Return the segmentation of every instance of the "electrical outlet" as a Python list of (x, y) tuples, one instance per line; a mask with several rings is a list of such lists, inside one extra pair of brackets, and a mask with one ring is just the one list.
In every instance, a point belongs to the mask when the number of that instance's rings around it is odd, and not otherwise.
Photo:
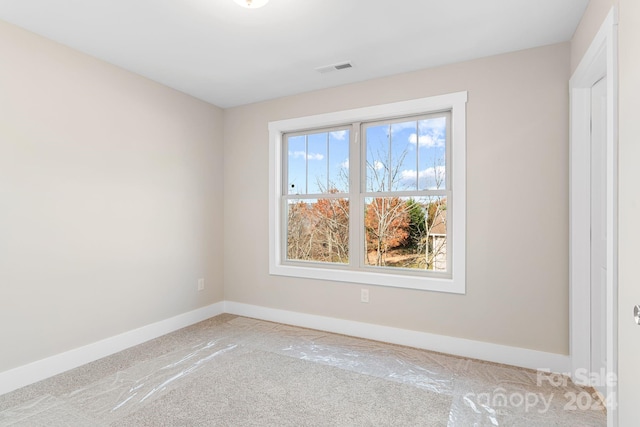
[(197, 287), (198, 291), (203, 291), (205, 287), (204, 278), (200, 278), (199, 280), (198, 278), (198, 283)]
[(361, 302), (364, 303), (369, 303), (369, 289), (363, 289), (365, 288), (361, 289)]

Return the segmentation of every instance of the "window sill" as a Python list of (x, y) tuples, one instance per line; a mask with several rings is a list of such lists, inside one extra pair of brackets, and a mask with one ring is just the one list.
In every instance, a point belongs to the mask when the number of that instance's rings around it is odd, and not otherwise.
[(369, 285), (411, 289), (459, 294), (465, 294), (465, 282), (464, 277), (441, 278), (420, 276), (415, 275), (343, 269), (332, 269), (309, 266), (291, 265), (271, 265), (269, 273), (273, 275), (322, 280), (356, 283)]

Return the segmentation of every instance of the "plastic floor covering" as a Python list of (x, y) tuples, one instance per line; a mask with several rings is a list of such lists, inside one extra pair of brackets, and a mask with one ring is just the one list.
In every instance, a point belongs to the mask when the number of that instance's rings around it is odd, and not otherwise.
[(42, 426), (243, 425), (397, 425), (454, 426), (606, 426), (606, 413), (592, 391), (575, 386), (569, 379), (555, 375), (410, 348), (229, 315), (222, 315), (0, 397), (0, 426)]

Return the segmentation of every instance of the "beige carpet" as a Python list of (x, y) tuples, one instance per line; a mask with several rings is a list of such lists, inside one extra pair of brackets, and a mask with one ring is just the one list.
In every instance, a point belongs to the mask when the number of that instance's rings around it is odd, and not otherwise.
[[(233, 316), (223, 315), (149, 342), (58, 376), (0, 397), (0, 426), (452, 426), (606, 426), (604, 411), (595, 409), (576, 411), (566, 410), (565, 393), (585, 392), (571, 384), (563, 388), (540, 384), (535, 372), (419, 350)], [(536, 394), (550, 403), (525, 406), (513, 397), (529, 398)], [(496, 391), (512, 398), (509, 404), (493, 398)]]
[(401, 425), (446, 426), (451, 403), (451, 397), (419, 389), (400, 383), (390, 383), (382, 379), (262, 351), (253, 351), (225, 360), (223, 369), (212, 370), (199, 377), (188, 387), (174, 390), (141, 410), (135, 412), (124, 419), (125, 424), (145, 426), (172, 425), (302, 426), (335, 425)]

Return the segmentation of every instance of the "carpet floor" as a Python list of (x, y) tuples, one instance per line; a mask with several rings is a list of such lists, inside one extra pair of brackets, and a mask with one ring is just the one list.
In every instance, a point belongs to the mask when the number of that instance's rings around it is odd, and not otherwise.
[(558, 387), (557, 379), (528, 370), (235, 316), (222, 315), (4, 395), (0, 396), (0, 426), (394, 426), (606, 426), (606, 414), (591, 392), (569, 382)]

